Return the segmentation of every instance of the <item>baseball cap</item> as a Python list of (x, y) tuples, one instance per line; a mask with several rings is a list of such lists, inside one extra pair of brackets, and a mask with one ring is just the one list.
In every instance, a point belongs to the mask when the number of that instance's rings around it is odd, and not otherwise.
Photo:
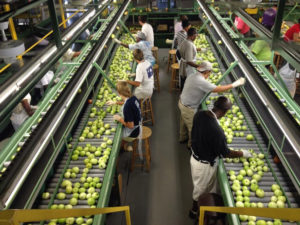
[(146, 36), (143, 32), (139, 31), (138, 30), (137, 37), (142, 40), (146, 40)]

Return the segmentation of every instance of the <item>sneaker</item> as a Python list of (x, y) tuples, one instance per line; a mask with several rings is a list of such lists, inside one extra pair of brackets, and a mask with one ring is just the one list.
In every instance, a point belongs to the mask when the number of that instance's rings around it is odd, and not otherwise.
[(189, 212), (189, 217), (192, 219), (196, 219), (197, 217), (197, 212), (191, 209)]

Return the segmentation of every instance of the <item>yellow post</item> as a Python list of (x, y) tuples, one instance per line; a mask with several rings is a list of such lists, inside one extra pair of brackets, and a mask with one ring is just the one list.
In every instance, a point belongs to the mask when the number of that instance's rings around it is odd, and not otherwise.
[(63, 5), (62, 0), (59, 0), (60, 10), (62, 20), (64, 29), (66, 29), (67, 28), (65, 19)]
[[(9, 20), (9, 27), (11, 34), (13, 40), (17, 40), (17, 36), (15, 28), (13, 21), (13, 20), (11, 17), (7, 20)], [(5, 4), (4, 6), (4, 10), (7, 12), (8, 11), (10, 11), (10, 6), (9, 4)]]

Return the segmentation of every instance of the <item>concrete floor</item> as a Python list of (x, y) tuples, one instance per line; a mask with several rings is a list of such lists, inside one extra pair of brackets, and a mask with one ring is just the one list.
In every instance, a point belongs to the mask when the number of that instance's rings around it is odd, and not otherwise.
[[(189, 219), (188, 214), (191, 204), (192, 185), (189, 161), (190, 155), (185, 144), (178, 144), (179, 128), (179, 111), (177, 106), (178, 98), (178, 92), (169, 93), (170, 74), (167, 73), (167, 65), (168, 49), (159, 49), (159, 55), (160, 77), (161, 90), (159, 93), (155, 92), (152, 99), (155, 121), (155, 126), (149, 126), (152, 130), (152, 136), (150, 140), (151, 154), (152, 159), (151, 164), (151, 171), (148, 173), (137, 167), (133, 172), (128, 173), (130, 160), (130, 153), (121, 153), (118, 170), (122, 173), (123, 179), (123, 189), (122, 204), (130, 206), (132, 225), (186, 225), (193, 224), (193, 220)], [(124, 216), (121, 214), (113, 214), (108, 216), (107, 221), (109, 225), (125, 224)]]

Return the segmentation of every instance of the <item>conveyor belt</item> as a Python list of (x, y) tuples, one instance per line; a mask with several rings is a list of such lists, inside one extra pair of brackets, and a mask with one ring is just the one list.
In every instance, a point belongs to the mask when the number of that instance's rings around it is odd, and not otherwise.
[[(237, 132), (244, 132), (244, 137), (233, 137), (232, 142), (228, 146), (234, 150), (245, 149), (252, 149), (256, 154), (261, 153), (266, 153), (265, 155), (270, 163), (269, 163), (268, 167), (272, 169), (264, 173), (261, 179), (258, 183), (260, 188), (264, 190), (265, 194), (263, 198), (260, 198), (256, 196), (255, 192), (250, 191), (250, 203), (256, 203), (260, 202), (263, 203), (264, 207), (268, 207), (269, 200), (274, 194), (270, 187), (278, 181), (283, 191), (289, 202), (291, 207), (298, 208), (300, 204), (300, 199), (297, 191), (285, 170), (281, 164), (275, 164), (273, 160), (265, 141), (265, 138), (260, 128), (257, 124), (253, 114), (251, 114), (251, 109), (248, 105), (245, 98), (240, 98), (240, 96), (236, 89), (230, 92), (234, 95), (235, 101), (235, 105), (239, 106), (239, 111), (243, 113), (244, 119), (243, 125), (247, 125), (247, 130), (241, 130)], [(231, 202), (230, 199), (236, 199), (236, 192), (232, 191), (230, 195), (224, 191), (225, 189), (230, 190), (230, 188), (233, 183), (230, 179), (229, 171), (235, 171), (236, 176), (244, 167), (242, 162), (237, 163), (229, 162), (226, 159), (221, 162), (219, 169), (224, 167), (225, 171), (221, 176), (219, 172), (219, 178), (225, 201), (230, 206), (235, 206), (234, 202)], [(210, 47), (208, 47), (214, 54), (219, 64), (220, 71), (226, 71), (218, 55), (209, 39), (207, 38)], [(213, 93), (208, 97), (206, 102), (211, 109), (214, 98), (219, 95)], [(253, 134), (256, 140), (254, 141), (249, 141), (245, 139), (248, 134)], [(224, 83), (230, 83), (233, 81), (227, 76)], [(229, 221), (233, 224), (240, 223), (232, 221), (238, 221), (237, 217), (235, 220)], [(296, 223), (283, 222), (287, 225)], [(243, 177), (252, 180), (247, 175)], [(267, 164), (266, 158), (264, 159), (265, 166)], [(264, 218), (257, 218), (257, 220), (262, 219), (266, 219)], [(287, 202), (284, 207), (288, 207)], [(246, 222), (242, 222), (241, 224), (246, 224)], [(227, 175), (227, 178), (223, 177)], [(273, 169), (274, 176), (272, 173)]]

